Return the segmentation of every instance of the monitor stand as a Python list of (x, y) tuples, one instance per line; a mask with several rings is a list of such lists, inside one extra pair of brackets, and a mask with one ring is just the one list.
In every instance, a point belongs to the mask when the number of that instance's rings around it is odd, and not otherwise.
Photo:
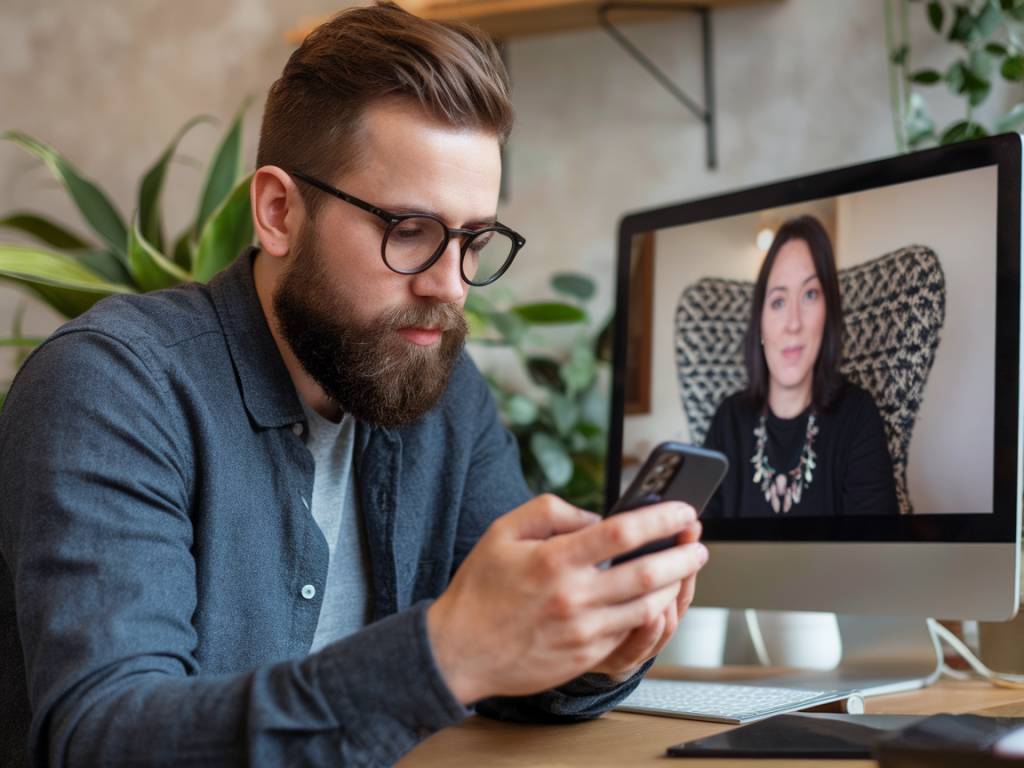
[(842, 658), (837, 668), (830, 670), (797, 670), (782, 677), (759, 680), (759, 684), (773, 684), (822, 690), (857, 690), (864, 696), (873, 696), (913, 690), (925, 687), (937, 681), (941, 673), (942, 649), (929, 631), (926, 619), (916, 618), (840, 615), (838, 619), (842, 646)]

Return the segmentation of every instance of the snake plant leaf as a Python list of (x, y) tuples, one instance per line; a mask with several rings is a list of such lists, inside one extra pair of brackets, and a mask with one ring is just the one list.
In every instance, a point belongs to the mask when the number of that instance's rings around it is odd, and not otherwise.
[(190, 275), (168, 259), (148, 242), (141, 230), (140, 214), (137, 214), (132, 227), (129, 245), (129, 266), (133, 280), (142, 291), (151, 291), (169, 287), (191, 280)]
[(253, 100), (246, 98), (217, 149), (208, 170), (193, 231), (193, 238), (198, 241), (209, 219), (236, 187), (243, 177), (242, 134), (242, 123), (244, 115)]
[(191, 273), (191, 271), (195, 246), (192, 237), (192, 230), (191, 227), (182, 232), (175, 242), (172, 253), (173, 259), (176, 264), (183, 269)]
[(24, 212), (17, 212), (0, 219), (0, 226), (19, 231), (55, 248), (62, 249), (87, 249), (90, 245), (80, 237), (55, 222), (32, 213)]
[(9, 140), (40, 158), (53, 174), (65, 187), (86, 221), (123, 261), (127, 262), (127, 228), (122, 218), (104, 192), (92, 182), (81, 176), (71, 164), (53, 148), (19, 131), (8, 131), (0, 135), (0, 139)]
[(108, 281), (116, 284), (132, 285), (132, 277), (127, 268), (120, 260), (118, 256), (108, 249), (92, 249), (88, 249), (66, 251), (66, 253), (77, 261)]
[(134, 292), (129, 286), (107, 281), (68, 255), (26, 246), (0, 244), (0, 277), (19, 283), (32, 290), (61, 314), (70, 318), (82, 313), (100, 299), (113, 294)]
[(18, 336), (16, 337), (0, 339), (0, 347), (27, 348), (31, 348), (37, 346), (42, 343), (45, 339), (44, 337), (28, 337)]
[(200, 115), (189, 120), (178, 132), (154, 164), (147, 171), (140, 184), (138, 196), (138, 208), (139, 228), (145, 240), (159, 251), (164, 249), (163, 231), (159, 203), (167, 170), (181, 140), (190, 129), (203, 122), (213, 122), (212, 116)]
[(249, 197), (250, 175), (237, 184), (230, 194), (208, 219), (200, 237), (193, 264), (192, 278), (200, 282), (205, 282), (236, 258), (242, 250), (252, 244), (254, 234)]

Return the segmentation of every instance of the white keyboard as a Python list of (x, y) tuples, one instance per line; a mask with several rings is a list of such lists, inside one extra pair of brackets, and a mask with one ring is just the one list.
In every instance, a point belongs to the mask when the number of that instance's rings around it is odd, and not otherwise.
[(772, 687), (729, 683), (725, 684), (672, 680), (645, 680), (615, 709), (643, 713), (738, 724), (838, 701), (851, 700), (847, 711), (863, 710), (862, 702), (856, 692), (835, 690), (827, 691)]

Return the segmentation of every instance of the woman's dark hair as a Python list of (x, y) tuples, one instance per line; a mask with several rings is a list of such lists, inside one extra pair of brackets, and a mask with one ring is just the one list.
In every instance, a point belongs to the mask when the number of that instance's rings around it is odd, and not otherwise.
[(761, 319), (766, 296), (767, 282), (777, 256), (783, 245), (792, 240), (803, 240), (807, 245), (822, 289), (825, 302), (825, 324), (820, 349), (813, 369), (812, 402), (818, 410), (826, 410), (832, 406), (840, 393), (844, 381), (840, 371), (844, 327), (837, 269), (831, 241), (824, 227), (816, 217), (806, 215), (788, 220), (780, 227), (762, 264), (753, 291), (751, 314), (744, 341), (745, 363), (748, 380), (745, 396), (759, 409), (767, 402), (769, 387), (769, 374), (762, 344)]

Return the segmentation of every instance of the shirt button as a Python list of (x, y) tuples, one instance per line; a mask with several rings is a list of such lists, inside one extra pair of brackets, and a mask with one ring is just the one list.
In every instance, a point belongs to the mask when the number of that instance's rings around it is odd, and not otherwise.
[(302, 597), (308, 600), (310, 600), (314, 598), (316, 594), (316, 590), (313, 584), (307, 584), (302, 587), (301, 592)]
[(292, 425), (291, 429), (295, 435), (301, 437), (304, 431), (304, 427), (302, 422), (297, 422)]

